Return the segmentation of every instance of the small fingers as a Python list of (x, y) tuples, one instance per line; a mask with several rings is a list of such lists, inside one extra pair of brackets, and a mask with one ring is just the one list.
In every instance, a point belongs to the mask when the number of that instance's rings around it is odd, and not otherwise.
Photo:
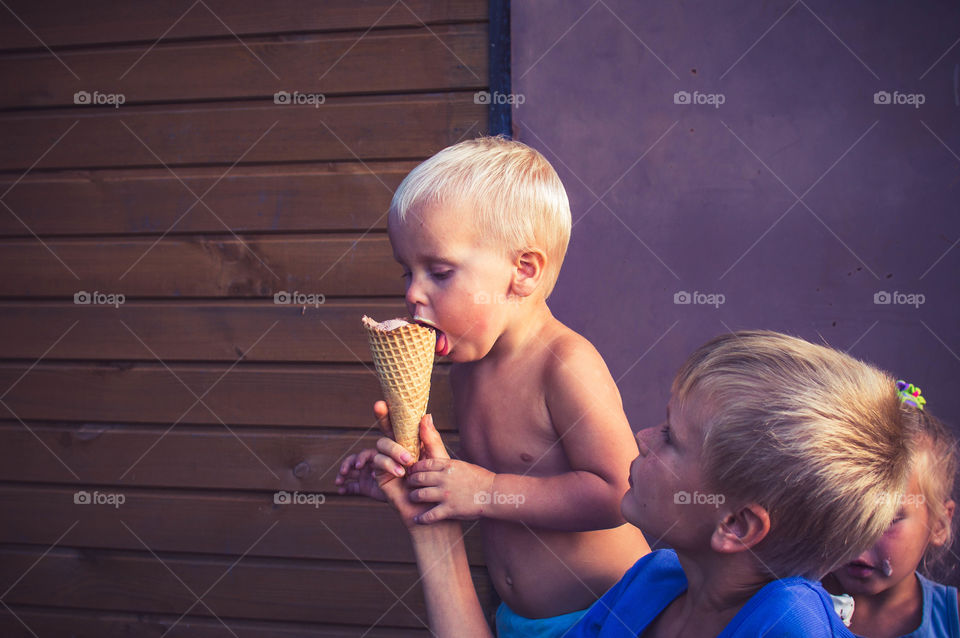
[(389, 419), (389, 414), (388, 407), (385, 401), (377, 401), (374, 405), (374, 412), (378, 426), (383, 433), (389, 436), (392, 432), (392, 428)]
[(356, 454), (351, 454), (345, 457), (340, 466), (339, 470), (339, 474), (344, 475), (348, 473), (352, 466), (353, 466), (358, 455)]
[(450, 514), (449, 510), (443, 505), (439, 505), (414, 517), (414, 521), (420, 524), (431, 524), (448, 518)]
[(415, 502), (426, 503), (432, 502), (437, 503), (443, 502), (445, 499), (445, 490), (438, 487), (427, 487), (410, 491), (410, 500)]
[(361, 468), (372, 460), (377, 455), (377, 450), (372, 448), (368, 448), (355, 455), (355, 461), (354, 465), (357, 469)]
[(404, 448), (395, 441), (386, 437), (382, 437), (377, 441), (376, 448), (382, 453), (391, 457), (399, 463), (405, 465), (409, 465), (413, 460), (412, 455)]
[(446, 470), (450, 463), (450, 459), (436, 458), (429, 458), (427, 459), (421, 459), (410, 468), (410, 472), (436, 472)]
[(409, 485), (420, 487), (434, 487), (440, 485), (440, 476), (438, 476), (436, 472), (414, 472), (415, 465), (408, 470), (409, 474), (407, 481)]
[(399, 477), (403, 476), (406, 473), (402, 465), (398, 464), (392, 457), (384, 454), (377, 454), (373, 460), (373, 465), (378, 470)]

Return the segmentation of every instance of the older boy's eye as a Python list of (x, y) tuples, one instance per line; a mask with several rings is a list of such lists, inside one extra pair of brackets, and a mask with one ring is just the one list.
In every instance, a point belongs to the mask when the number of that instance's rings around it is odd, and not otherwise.
[(670, 438), (669, 425), (665, 425), (661, 428), (661, 432), (663, 436), (665, 443), (670, 443), (671, 439)]
[(401, 276), (402, 279), (407, 280), (411, 278), (412, 274), (412, 273), (408, 271), (404, 271)]

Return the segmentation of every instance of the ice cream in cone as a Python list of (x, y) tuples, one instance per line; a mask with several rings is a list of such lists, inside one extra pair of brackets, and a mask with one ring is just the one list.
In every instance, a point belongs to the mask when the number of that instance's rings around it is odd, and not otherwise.
[(432, 371), (436, 347), (436, 336), (433, 329), (420, 325), (409, 323), (402, 319), (393, 319), (380, 323), (364, 315), (362, 322), (368, 335), (370, 349), (387, 406), (395, 440), (412, 454), (415, 460), (420, 456), (419, 424), (427, 409)]

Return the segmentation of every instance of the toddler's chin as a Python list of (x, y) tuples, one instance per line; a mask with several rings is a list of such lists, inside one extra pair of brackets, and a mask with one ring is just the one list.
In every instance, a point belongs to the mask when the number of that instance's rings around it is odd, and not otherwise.
[(628, 491), (621, 500), (620, 511), (625, 521), (635, 526), (639, 526), (638, 521), (637, 513), (635, 510), (635, 505), (630, 491)]

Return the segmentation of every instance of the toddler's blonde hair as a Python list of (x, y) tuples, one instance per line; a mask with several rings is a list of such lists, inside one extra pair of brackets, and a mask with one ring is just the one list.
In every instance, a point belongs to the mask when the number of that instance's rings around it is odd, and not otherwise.
[(921, 494), (928, 512), (928, 527), (932, 530), (937, 525), (943, 525), (946, 532), (945, 543), (940, 547), (929, 545), (924, 555), (923, 562), (925, 568), (930, 564), (935, 564), (949, 550), (953, 535), (953, 526), (946, 507), (947, 502), (951, 499), (958, 465), (957, 441), (943, 423), (926, 410), (921, 410), (907, 405), (907, 417), (917, 437), (912, 468), (917, 476)]
[(839, 351), (782, 334), (765, 331), (744, 331), (716, 337), (693, 353), (675, 378), (672, 392), (681, 410), (695, 406), (704, 435), (703, 458), (704, 475), (710, 487), (726, 493), (728, 502), (734, 499), (760, 504), (769, 513), (771, 525), (768, 535), (752, 549), (763, 569), (773, 579), (799, 575), (817, 579), (872, 545), (892, 522), (909, 476), (911, 440), (892, 377)]
[(472, 211), (482, 241), (500, 248), (511, 260), (528, 249), (540, 249), (546, 256), (543, 283), (544, 298), (548, 297), (554, 286), (569, 242), (572, 222), (567, 194), (554, 168), (538, 151), (520, 142), (497, 136), (468, 140), (444, 149), (419, 165), (403, 180), (394, 195), (389, 212), (390, 218), (401, 223), (419, 208), (439, 204), (464, 204)]

